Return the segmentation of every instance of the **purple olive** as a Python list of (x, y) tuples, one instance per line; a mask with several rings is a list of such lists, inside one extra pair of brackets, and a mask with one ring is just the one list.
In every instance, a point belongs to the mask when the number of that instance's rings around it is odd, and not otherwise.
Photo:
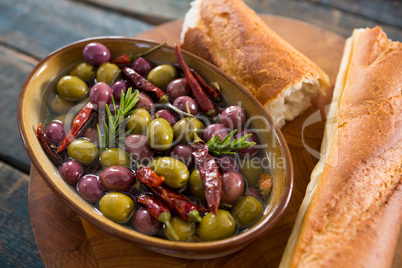
[(65, 181), (70, 184), (76, 184), (83, 174), (84, 170), (81, 164), (74, 160), (70, 160), (66, 162), (61, 165), (60, 170), (60, 174), (64, 181)]
[(212, 138), (213, 135), (215, 137), (220, 136), (219, 141), (221, 141), (229, 135), (229, 131), (228, 130), (224, 125), (220, 124), (211, 124), (204, 129), (203, 134), (203, 139), (206, 143), (207, 142)]
[(87, 138), (91, 141), (95, 143), (98, 143), (99, 140), (98, 133), (97, 129), (94, 127), (90, 127), (85, 129), (84, 129), (81, 136)]
[(193, 162), (193, 157), (191, 153), (191, 146), (187, 144), (177, 144), (171, 149), (170, 153), (170, 157), (177, 159), (184, 163), (187, 167), (191, 167), (191, 166)]
[(227, 203), (231, 204), (235, 202), (244, 194), (245, 190), (245, 186), (244, 181), (242, 177), (239, 173), (230, 171), (222, 174), (221, 179), (222, 177), (222, 189), (221, 200), (223, 203)]
[(189, 111), (190, 109), (190, 114), (195, 115), (196, 115), (199, 113), (199, 109), (197, 104), (195, 101), (195, 100), (188, 96), (180, 96), (174, 100), (173, 105), (174, 106), (180, 110), (184, 112), (188, 112), (186, 103), (188, 103)]
[(138, 100), (134, 107), (135, 108), (143, 108), (149, 112), (153, 110), (154, 104), (155, 104), (153, 99), (148, 95), (144, 93), (140, 92), (138, 95)]
[(219, 121), (222, 124), (226, 127), (231, 130), (236, 129), (242, 129), (244, 126), (246, 122), (246, 114), (242, 108), (238, 106), (230, 106), (226, 108), (225, 108), (221, 114)]
[(169, 122), (169, 123), (172, 127), (177, 121), (177, 118), (172, 112), (167, 109), (162, 109), (160, 110), (159, 110), (155, 113), (153, 118), (155, 119), (159, 117), (160, 118), (162, 118)]
[(252, 132), (248, 130), (240, 130), (234, 134), (234, 139), (237, 139), (245, 135), (252, 134), (252, 136), (251, 136), (244, 141), (253, 142), (257, 143), (256, 144), (250, 147), (242, 149), (238, 149), (237, 152), (241, 157), (251, 157), (256, 155), (258, 151), (259, 140), (255, 133)]
[(107, 168), (101, 173), (99, 177), (102, 185), (106, 190), (111, 191), (120, 191), (127, 192), (131, 189), (135, 182), (135, 176), (133, 172), (129, 169), (125, 167), (121, 166), (112, 166)]
[(108, 48), (102, 44), (95, 42), (86, 45), (83, 50), (83, 56), (85, 61), (90, 64), (95, 65), (99, 65), (108, 61), (110, 61), (109, 60), (111, 56), (110, 52)]
[(90, 101), (95, 107), (100, 108), (101, 106), (104, 107), (104, 105), (109, 103), (111, 99), (112, 93), (112, 91), (109, 85), (103, 82), (99, 82), (92, 86), (92, 87), (90, 91), (89, 98)]
[(144, 77), (146, 77), (153, 67), (154, 67), (152, 63), (148, 60), (142, 57), (140, 57), (135, 60), (134, 61), (131, 66), (132, 69)]
[(240, 173), (241, 171), (240, 166), (237, 162), (235, 158), (231, 156), (221, 156), (216, 158), (216, 161), (220, 172), (223, 173), (230, 171), (232, 171)]
[(125, 95), (129, 87), (127, 83), (125, 81), (119, 80), (121, 81), (117, 81), (111, 85), (112, 95), (116, 104), (119, 103), (121, 96), (121, 92), (123, 91)]
[(150, 235), (154, 235), (159, 232), (158, 231), (162, 229), (163, 225), (162, 223), (157, 220), (144, 208), (139, 208), (134, 214), (132, 220), (132, 224), (134, 229), (139, 232), (145, 234)]
[(149, 161), (152, 157), (153, 155), (153, 151), (149, 144), (148, 144), (146, 136), (137, 134), (134, 134), (127, 136), (125, 140), (125, 148), (128, 153), (135, 159), (141, 162), (145, 162)]
[(191, 94), (191, 90), (185, 78), (179, 78), (172, 80), (167, 86), (166, 91), (167, 95), (172, 99), (175, 99), (181, 96), (190, 96)]
[(81, 197), (85, 200), (90, 203), (95, 203), (101, 196), (104, 192), (104, 190), (101, 185), (101, 183), (99, 180), (98, 176), (87, 174), (80, 179), (77, 185), (77, 191)]
[(44, 133), (48, 141), (53, 144), (58, 144), (63, 140), (66, 135), (64, 124), (59, 121), (52, 121), (45, 126)]

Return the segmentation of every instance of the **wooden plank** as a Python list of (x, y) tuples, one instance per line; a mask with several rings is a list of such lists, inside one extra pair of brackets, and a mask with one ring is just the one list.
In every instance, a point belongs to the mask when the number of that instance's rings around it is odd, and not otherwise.
[(366, 17), (373, 20), (391, 25), (398, 27), (402, 27), (402, 2), (398, 1), (371, 0), (370, 1), (364, 0), (309, 0), (312, 2), (318, 3), (334, 7), (341, 10), (345, 12), (349, 12), (357, 15)]
[[(266, 0), (260, 1), (261, 5), (256, 10), (257, 13), (273, 14), (292, 18), (304, 21), (327, 30), (337, 33), (345, 37), (351, 36), (353, 29), (358, 28), (373, 27), (379, 25), (392, 40), (397, 40), (402, 41), (402, 31), (400, 28), (384, 23), (380, 23), (374, 20), (360, 16), (356, 16), (355, 14), (347, 12), (343, 12), (338, 9), (310, 2), (311, 1), (281, 0), (282, 1), (274, 0)], [(385, 6), (387, 1), (383, 1)]]
[(97, 36), (132, 36), (140, 32), (150, 29), (152, 25), (143, 22), (131, 17), (111, 11), (93, 7), (79, 1), (27, 0), (23, 1), (2, 1), (0, 11), (0, 43), (14, 48), (27, 54), (38, 58), (42, 58), (60, 47), (75, 41), (85, 38)]
[(8, 163), (27, 173), (29, 172), (30, 166), (30, 161), (23, 146), (19, 133), (17, 122), (17, 104), (20, 90), (26, 77), (37, 63), (37, 60), (13, 50), (0, 46), (0, 69), (2, 70), (0, 73), (0, 90), (1, 94), (0, 103), (0, 121), (2, 125), (0, 128), (0, 160)]
[(140, 19), (156, 25), (172, 20), (183, 17), (184, 15), (190, 7), (190, 3), (193, 0), (155, 0), (151, 1), (135, 0), (116, 0), (112, 1), (104, 0), (83, 0), (89, 3), (93, 4), (97, 6), (105, 7), (121, 12), (125, 12), (134, 16)]
[[(377, 10), (391, 10), (395, 5), (390, 1), (385, 1), (375, 0), (376, 5), (370, 4), (373, 1), (363, 0), (353, 0), (361, 3), (362, 8), (350, 13), (348, 6), (349, 1), (340, 1), (345, 3), (343, 9), (335, 8), (329, 5), (324, 5), (316, 2), (326, 2), (332, 0), (306, 0), (302, 1), (294, 0), (244, 0), (244, 2), (258, 13), (284, 16), (304, 21), (333, 32), (340, 34), (345, 37), (349, 37), (354, 28), (380, 26), (388, 35), (393, 40), (402, 40), (402, 31), (398, 26), (401, 19), (400, 4), (397, 5), (398, 9), (393, 12), (388, 20), (380, 19), (389, 15), (387, 11), (377, 19)], [(129, 0), (116, 0), (112, 1), (104, 0), (85, 0), (88, 2), (101, 6), (124, 12), (148, 21), (155, 24), (177, 19), (182, 18), (189, 8), (189, 3), (192, 0), (159, 0), (151, 1)], [(366, 9), (362, 7), (368, 6)]]
[(3, 162), (0, 162), (0, 250), (0, 266), (11, 267), (44, 267), (39, 255), (32, 231), (32, 228), (29, 216), (27, 195), (28, 191), (29, 176), (9, 166)]
[(61, 201), (50, 189), (38, 174), (35, 169), (32, 169), (30, 176), (32, 178), (29, 191), (29, 211), (31, 215), (42, 215), (40, 217), (50, 219), (45, 221), (39, 221), (32, 220), (32, 226), (36, 242), (39, 248), (39, 252), (46, 267), (54, 267), (55, 262), (64, 267), (98, 267), (93, 254), (89, 240), (86, 237), (81, 222), (80, 217)]
[[(112, 1), (106, 0), (83, 0), (85, 1), (101, 7), (105, 7), (132, 15), (140, 19), (156, 25), (160, 24), (183, 17), (190, 7), (191, 0), (155, 0), (151, 1), (135, 0), (116, 0)], [(260, 1), (256, 0), (244, 0), (250, 7), (254, 8), (258, 7)]]

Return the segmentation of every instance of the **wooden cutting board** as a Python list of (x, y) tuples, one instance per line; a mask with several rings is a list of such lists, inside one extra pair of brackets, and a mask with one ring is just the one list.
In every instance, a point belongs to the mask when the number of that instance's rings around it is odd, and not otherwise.
[[(294, 165), (294, 191), (288, 207), (283, 217), (271, 231), (239, 252), (222, 258), (206, 260), (192, 260), (180, 259), (159, 254), (143, 248), (133, 243), (109, 234), (81, 218), (56, 196), (32, 167), (30, 177), (29, 198), (30, 212), (33, 230), (39, 252), (45, 265), (49, 267), (85, 267), (180, 267), (277, 267), (279, 263), (310, 177), (311, 172), (318, 160), (315, 156), (319, 151), (323, 134), (325, 121), (320, 115), (320, 108), (324, 108), (330, 99), (330, 95), (320, 100), (302, 115), (292, 122), (288, 123), (282, 130), (290, 149)], [(265, 22), (282, 37), (315, 62), (329, 75), (332, 84), (334, 84), (342, 54), (345, 39), (338, 35), (305, 23), (287, 18), (267, 15), (261, 15)], [(182, 19), (161, 25), (135, 36), (161, 42), (167, 41), (172, 45), (179, 41)], [(402, 267), (401, 242), (395, 256), (393, 267)], [(310, 124), (305, 124), (307, 118), (313, 119)]]

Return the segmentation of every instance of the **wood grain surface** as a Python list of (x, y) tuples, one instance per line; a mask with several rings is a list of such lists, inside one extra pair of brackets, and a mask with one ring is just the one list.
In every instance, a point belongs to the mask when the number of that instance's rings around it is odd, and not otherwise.
[(0, 267), (19, 267), (15, 265), (20, 262), (22, 257), (27, 267), (41, 267), (42, 262), (35, 244), (35, 239), (32, 232), (29, 215), (27, 194), (28, 192), (28, 183), (30, 179), (28, 175), (0, 161), (0, 249)]
[[(401, 29), (402, 17), (402, 1), (398, 0), (293, 0), (243, 0), (246, 4), (256, 12), (260, 14), (272, 14), (284, 16), (305, 21), (313, 25), (324, 28), (331, 31), (344, 36), (350, 36), (354, 28), (380, 26), (388, 35), (393, 40), (402, 40), (402, 33)], [(190, 6), (191, 0), (155, 0), (151, 1), (135, 0), (84, 0), (87, 4), (92, 4), (97, 7), (106, 7), (118, 12), (129, 15), (133, 15), (137, 18), (155, 25), (184, 17)]]
[[(185, 267), (277, 267), (289, 236), (299, 207), (309, 180), (311, 172), (318, 160), (314, 155), (319, 151), (323, 133), (325, 121), (321, 116), (320, 109), (327, 105), (330, 95), (319, 101), (317, 106), (313, 106), (301, 116), (286, 125), (282, 130), (290, 149), (294, 165), (294, 191), (288, 208), (283, 217), (272, 230), (242, 250), (226, 257), (202, 261), (196, 260), (179, 259), (155, 253), (123, 239), (113, 236), (82, 219), (69, 208), (50, 190), (36, 171), (32, 167), (29, 191), (29, 199), (31, 219), (35, 238), (44, 264), (48, 267), (71, 267), (75, 266), (84, 267)], [(343, 37), (299, 21), (281, 17), (262, 15), (265, 22), (280, 35), (309, 57), (328, 73), (333, 85), (337, 73), (345, 41)], [(159, 41), (168, 41), (171, 45), (178, 41), (181, 28), (181, 20), (163, 24), (136, 36)], [(399, 242), (399, 247), (395, 256), (393, 267), (402, 267), (401, 246)], [(305, 124), (307, 118), (313, 119), (313, 123)]]

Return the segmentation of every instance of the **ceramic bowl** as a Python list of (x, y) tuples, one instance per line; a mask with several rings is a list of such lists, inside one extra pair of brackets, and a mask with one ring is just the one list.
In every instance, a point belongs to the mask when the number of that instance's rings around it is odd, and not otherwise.
[[(52, 190), (69, 206), (81, 216), (96, 226), (112, 234), (131, 241), (151, 250), (168, 255), (183, 258), (200, 259), (220, 257), (236, 252), (263, 235), (278, 221), (283, 214), (287, 206), (291, 195), (293, 182), (293, 167), (287, 144), (280, 131), (269, 114), (248, 91), (226, 74), (205, 61), (183, 50), (184, 57), (189, 66), (195, 69), (209, 82), (217, 82), (220, 87), (222, 94), (228, 103), (242, 106), (251, 120), (252, 127), (257, 130), (257, 134), (262, 145), (261, 149), (266, 157), (273, 183), (273, 187), (265, 205), (265, 211), (259, 221), (248, 230), (226, 239), (212, 242), (179, 242), (167, 240), (142, 234), (112, 221), (101, 215), (93, 206), (82, 199), (71, 185), (67, 184), (60, 176), (58, 170), (49, 160), (38, 141), (35, 129), (44, 119), (40, 107), (43, 106), (43, 99), (49, 87), (55, 87), (57, 80), (74, 66), (83, 61), (82, 51), (85, 45), (91, 42), (99, 42), (108, 47), (113, 57), (130, 53), (135, 54), (153, 47), (158, 43), (150, 41), (121, 37), (101, 37), (83, 40), (70, 44), (55, 51), (42, 60), (34, 69), (25, 81), (19, 98), (18, 117), (18, 122), (24, 145), (33, 165)], [(176, 62), (174, 48), (167, 45), (147, 56), (151, 60), (161, 63), (169, 63)]]

